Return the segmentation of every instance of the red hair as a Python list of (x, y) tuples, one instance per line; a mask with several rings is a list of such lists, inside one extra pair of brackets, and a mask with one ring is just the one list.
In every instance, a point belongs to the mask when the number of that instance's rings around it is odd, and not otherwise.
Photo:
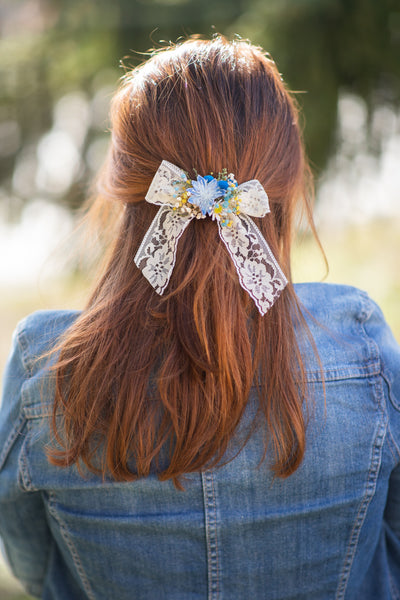
[[(112, 140), (94, 209), (106, 201), (117, 204), (121, 213), (119, 227), (105, 268), (86, 307), (60, 343), (57, 363), (53, 426), (60, 448), (52, 448), (48, 456), (53, 464), (66, 466), (82, 460), (88, 467), (121, 480), (132, 480), (156, 471), (161, 480), (172, 479), (178, 487), (181, 475), (220, 463), (246, 407), (252, 385), (257, 386), (259, 399), (258, 423), (261, 415), (274, 474), (284, 477), (294, 472), (301, 462), (305, 447), (305, 425), (303, 403), (306, 396), (304, 369), (294, 329), (306, 331), (290, 278), (290, 251), (294, 217), (301, 202), (311, 221), (309, 171), (304, 155), (296, 106), (272, 60), (258, 48), (244, 41), (230, 42), (220, 36), (211, 40), (191, 39), (153, 54), (149, 60), (125, 76), (111, 104)], [(241, 289), (233, 263), (218, 235), (217, 225), (208, 219), (192, 221), (179, 242), (175, 267), (168, 288), (162, 297), (156, 294), (132, 260), (158, 208), (143, 201), (150, 183), (161, 161), (166, 159), (194, 176), (194, 170), (203, 175), (228, 169), (240, 183), (257, 178), (268, 192), (271, 212), (266, 218), (255, 220), (290, 282), (266, 316), (261, 317), (247, 294)], [(55, 415), (62, 411), (62, 426)]]

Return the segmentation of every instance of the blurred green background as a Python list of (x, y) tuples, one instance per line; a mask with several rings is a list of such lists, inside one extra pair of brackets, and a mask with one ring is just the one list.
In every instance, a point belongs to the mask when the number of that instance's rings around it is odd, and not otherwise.
[[(381, 305), (396, 336), (400, 341), (400, 260), (400, 6), (397, 0), (165, 0), (0, 0), (0, 370), (4, 367), (12, 331), (20, 317), (38, 308), (82, 307), (91, 280), (84, 260), (74, 257), (74, 247), (79, 244), (79, 234), (72, 233), (78, 212), (93, 176), (103, 159), (108, 140), (108, 105), (122, 71), (120, 61), (133, 66), (142, 61), (141, 52), (192, 33), (238, 35), (259, 44), (271, 53), (290, 88), (299, 92), (297, 98), (303, 109), (306, 145), (315, 175), (317, 188), (316, 221), (330, 267), (328, 276), (317, 247), (305, 230), (298, 235), (293, 258), (295, 280), (323, 280), (353, 284), (367, 290)], [(0, 597), (5, 600), (24, 597), (0, 560)]]

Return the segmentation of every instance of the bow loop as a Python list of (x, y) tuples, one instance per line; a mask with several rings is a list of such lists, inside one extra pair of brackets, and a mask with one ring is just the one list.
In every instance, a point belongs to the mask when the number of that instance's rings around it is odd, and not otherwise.
[(263, 217), (270, 212), (268, 196), (260, 182), (257, 180), (251, 180), (241, 184), (237, 187), (240, 200), (240, 212), (250, 216), (259, 217)]
[(172, 207), (175, 203), (175, 198), (178, 197), (178, 191), (182, 185), (186, 183), (188, 179), (186, 174), (183, 170), (169, 162), (164, 160), (158, 169), (151, 183), (145, 198), (147, 202), (157, 205), (166, 205)]
[(232, 259), (238, 274), (240, 284), (253, 299), (260, 313), (264, 315), (279, 296), (287, 283), (287, 279), (280, 268), (267, 242), (250, 216), (263, 217), (270, 211), (267, 194), (259, 181), (253, 180), (238, 185), (233, 175), (223, 171), (216, 179), (213, 175), (198, 176), (197, 181), (189, 180), (185, 171), (166, 161), (162, 162), (153, 179), (146, 196), (146, 201), (161, 206), (143, 239), (134, 260), (135, 263), (158, 294), (162, 295), (168, 284), (175, 264), (178, 241), (186, 228), (193, 219), (210, 217), (218, 222), (219, 234)]

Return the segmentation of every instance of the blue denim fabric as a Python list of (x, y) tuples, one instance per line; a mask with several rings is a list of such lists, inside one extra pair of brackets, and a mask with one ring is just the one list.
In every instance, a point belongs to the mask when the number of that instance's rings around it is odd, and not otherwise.
[[(304, 354), (308, 356), (307, 376), (315, 398), (310, 405), (306, 455), (299, 469), (286, 480), (273, 478), (267, 461), (259, 464), (263, 448), (264, 432), (260, 426), (237, 457), (221, 468), (187, 475), (185, 492), (178, 492), (170, 482), (159, 482), (154, 475), (134, 483), (115, 483), (87, 473), (83, 479), (75, 468), (61, 469), (48, 464), (44, 451), (51, 438), (49, 423), (52, 407), (52, 394), (43, 360), (36, 364), (33, 359), (54, 344), (57, 338), (75, 319), (78, 312), (36, 312), (18, 326), (5, 376), (3, 403), (0, 414), (0, 530), (13, 571), (31, 593), (47, 600), (111, 599), (192, 600), (262, 599), (275, 600), (383, 600), (400, 598), (400, 347), (395, 341), (378, 307), (363, 293), (353, 288), (321, 284), (303, 284), (296, 287), (319, 351), (326, 384), (326, 405), (318, 364), (307, 342), (301, 341)], [(229, 450), (233, 454), (257, 408), (256, 395), (252, 393), (243, 421)]]

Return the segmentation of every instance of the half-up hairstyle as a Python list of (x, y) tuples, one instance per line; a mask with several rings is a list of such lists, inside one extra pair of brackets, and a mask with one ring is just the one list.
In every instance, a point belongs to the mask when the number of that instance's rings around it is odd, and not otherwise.
[[(304, 402), (307, 394), (303, 364), (294, 330), (305, 328), (291, 280), (290, 257), (293, 223), (301, 203), (311, 221), (309, 172), (304, 155), (296, 106), (272, 60), (256, 47), (244, 41), (228, 41), (220, 35), (211, 40), (194, 38), (154, 53), (147, 62), (125, 75), (111, 107), (112, 133), (109, 153), (99, 181), (99, 193), (93, 209), (105, 202), (119, 206), (120, 223), (105, 268), (86, 307), (63, 338), (58, 350), (53, 426), (59, 446), (49, 450), (49, 460), (60, 467), (82, 462), (90, 469), (120, 480), (134, 480), (156, 471), (161, 480), (172, 479), (177, 486), (182, 475), (220, 464), (243, 414), (253, 385), (258, 388), (259, 404), (258, 420), (266, 430), (266, 453), (276, 476), (287, 477), (300, 465), (305, 449)], [(170, 161), (194, 177), (229, 169), (240, 183), (258, 178), (268, 194), (272, 213), (262, 219), (254, 219), (290, 283), (266, 315), (261, 317), (247, 293), (241, 288), (233, 262), (219, 237), (216, 223), (209, 219), (192, 221), (180, 239), (174, 271), (163, 297), (156, 293), (134, 263), (135, 254), (158, 208), (145, 202), (145, 194), (162, 160)], [(62, 426), (55, 415), (63, 413)]]

